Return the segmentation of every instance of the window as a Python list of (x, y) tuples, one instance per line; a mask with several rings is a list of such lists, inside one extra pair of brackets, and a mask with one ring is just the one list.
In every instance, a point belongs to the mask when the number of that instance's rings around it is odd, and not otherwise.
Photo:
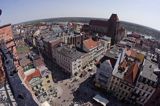
[(123, 87), (122, 83), (120, 86), (121, 87)]
[(156, 87), (157, 85), (155, 81), (153, 84), (153, 87)]
[(139, 79), (140, 83), (141, 81), (142, 83), (143, 77), (140, 76)]
[(150, 92), (154, 91), (152, 90), (151, 88)]
[(110, 91), (112, 89), (111, 85), (110, 87)]
[(149, 95), (148, 93), (146, 97), (149, 97)]
[(40, 86), (42, 86), (42, 83), (40, 83)]
[(48, 87), (51, 88), (51, 85)]
[(139, 99), (141, 98), (137, 98), (137, 101), (141, 100)]
[(142, 96), (146, 95), (144, 94), (146, 93), (142, 93)]
[(43, 87), (42, 90), (43, 91), (44, 91)]
[(135, 93), (140, 94), (141, 91), (137, 90), (135, 91), (137, 92)]
[(39, 93), (35, 92), (35, 96), (38, 96), (38, 94)]
[(146, 91), (148, 91), (148, 88), (146, 88)]
[(77, 67), (80, 68), (80, 65)]
[(136, 86), (140, 88), (140, 84), (139, 84)]
[(128, 91), (132, 90), (130, 89), (132, 88), (128, 88)]
[(149, 84), (151, 87), (153, 83), (150, 79)]
[(119, 98), (121, 99), (122, 97), (120, 94)]
[(124, 93), (124, 91), (122, 91), (122, 96)]
[(125, 89), (128, 87), (124, 86), (124, 90)]
[(146, 78), (143, 78), (142, 82), (145, 83), (146, 83)]
[(113, 81), (115, 78), (116, 77), (113, 77)]
[(47, 83), (50, 83), (50, 80), (48, 80)]
[(46, 77), (47, 78), (49, 78), (48, 74)]
[(140, 100), (143, 102), (146, 100), (144, 99)]

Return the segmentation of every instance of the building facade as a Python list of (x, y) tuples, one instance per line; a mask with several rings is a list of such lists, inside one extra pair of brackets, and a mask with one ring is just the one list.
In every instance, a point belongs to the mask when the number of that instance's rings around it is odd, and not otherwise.
[(81, 70), (82, 68), (82, 61), (81, 57), (83, 54), (83, 53), (76, 50), (76, 48), (70, 46), (64, 45), (59, 47), (58, 47), (53, 50), (56, 52), (53, 52), (54, 58), (55, 56), (56, 62), (57, 64), (64, 69), (64, 71), (68, 73), (73, 76), (77, 74), (81, 71), (83, 70)]
[(24, 73), (25, 75), (24, 82), (28, 87), (29, 89), (30, 87), (31, 92), (35, 95), (40, 103), (42, 103), (48, 99), (50, 95), (53, 95), (53, 81), (51, 73), (46, 67), (47, 66), (41, 65), (43, 66), (40, 66), (36, 68), (32, 68), (28, 70), (27, 69)]
[(91, 32), (95, 33), (99, 33), (100, 34), (105, 35), (112, 38), (111, 41), (111, 43), (112, 45), (120, 41), (126, 34), (126, 33), (125, 29), (120, 26), (119, 18), (118, 18), (117, 14), (112, 14), (110, 18), (108, 19), (110, 20), (91, 20), (89, 24)]
[[(18, 59), (18, 57), (16, 49), (16, 45), (14, 41), (12, 30), (12, 27), (9, 23), (8, 25), (0, 26), (0, 40), (3, 40), (6, 44), (7, 47), (12, 54), (13, 54), (14, 62), (15, 65), (18, 70), (19, 74), (21, 70), (22, 72), (22, 69), (19, 64)], [(4, 83), (5, 75), (4, 70), (2, 64), (2, 59), (0, 59), (0, 68), (1, 66), (0, 71), (0, 83)], [(1, 56), (0, 58), (2, 58)]]
[[(95, 85), (98, 87), (105, 89), (109, 92), (113, 92), (113, 96), (114, 94), (119, 100), (123, 101), (137, 105), (145, 105), (151, 98), (155, 92), (158, 88), (158, 77), (155, 73), (155, 70), (159, 70), (158, 65), (158, 64), (153, 62), (150, 56), (141, 53), (131, 49), (127, 49), (119, 50), (122, 52), (117, 52), (112, 48), (110, 51), (106, 52), (106, 58), (105, 56), (104, 60), (110, 59), (108, 60), (113, 68), (112, 70), (111, 68), (109, 69), (108, 70), (107, 65), (103, 66), (104, 63), (100, 63), (100, 68), (97, 69), (97, 71), (95, 79)], [(114, 60), (115, 55), (117, 55), (115, 59)], [(110, 72), (111, 74), (109, 75), (108, 73)], [(109, 79), (108, 83), (107, 80), (107, 79)], [(103, 77), (103, 81), (102, 79)]]

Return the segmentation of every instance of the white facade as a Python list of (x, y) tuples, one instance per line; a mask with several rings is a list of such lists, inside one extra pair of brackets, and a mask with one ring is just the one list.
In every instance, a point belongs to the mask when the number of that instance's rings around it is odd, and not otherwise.
[(112, 75), (112, 73), (113, 69), (109, 60), (104, 61), (102, 64), (100, 64), (99, 68), (97, 68), (97, 72), (95, 78), (95, 85), (100, 86), (103, 88), (107, 89), (109, 85)]
[(64, 47), (56, 48), (52, 55), (54, 55), (55, 59), (56, 59), (56, 63), (61, 67), (65, 70), (64, 71), (69, 73), (74, 76), (75, 74), (81, 71), (82, 67), (82, 60), (81, 58), (82, 54), (78, 51), (74, 50), (71, 48), (66, 47), (62, 46)]

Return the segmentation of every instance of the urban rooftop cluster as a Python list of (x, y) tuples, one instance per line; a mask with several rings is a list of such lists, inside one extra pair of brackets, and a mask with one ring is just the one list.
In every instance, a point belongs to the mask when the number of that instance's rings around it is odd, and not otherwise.
[[(130, 32), (121, 26), (117, 14), (112, 14), (108, 20), (92, 20), (88, 23), (74, 22), (41, 22), (25, 24), (9, 25), (0, 26), (0, 49), (1, 53), (0, 58), (0, 96), (0, 100), (0, 104), (19, 105), (23, 103), (28, 106), (30, 103), (34, 106), (78, 106), (87, 106), (108, 105), (110, 106), (115, 105), (138, 105), (147, 106), (160, 105), (160, 47), (159, 49), (160, 41), (152, 39), (147, 39), (142, 35), (137, 32)], [(21, 92), (15, 92), (16, 84), (23, 89)], [(12, 67), (16, 67), (14, 71)], [(17, 82), (14, 85), (13, 81)], [(8, 88), (5, 86), (9, 84)], [(26, 94), (23, 92), (29, 92)]]

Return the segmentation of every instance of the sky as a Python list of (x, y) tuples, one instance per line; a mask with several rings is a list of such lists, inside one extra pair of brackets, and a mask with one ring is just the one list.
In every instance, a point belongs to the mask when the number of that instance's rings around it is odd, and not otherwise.
[(121, 21), (125, 21), (139, 24), (147, 26), (155, 29), (160, 30), (160, 8), (159, 3), (160, 5), (160, 0), (0, 0), (0, 9), (2, 9), (2, 14), (0, 17), (0, 25), (11, 23), (12, 24), (28, 21), (32, 20), (49, 18), (60, 17), (90, 17), (105, 18), (109, 18), (112, 13), (116, 13)]

